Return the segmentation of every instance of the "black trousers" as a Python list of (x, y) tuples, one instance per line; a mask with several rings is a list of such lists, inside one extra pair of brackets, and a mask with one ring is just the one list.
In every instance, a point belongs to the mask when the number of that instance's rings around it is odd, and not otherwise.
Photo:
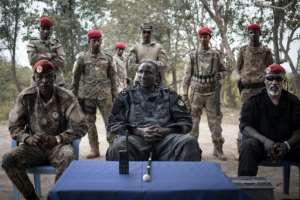
[[(244, 140), (243, 141), (240, 148), (239, 164), (238, 169), (238, 176), (256, 176), (258, 171), (258, 164), (264, 160), (268, 159), (267, 154), (262, 143), (259, 141), (253, 138), (248, 138)], [(287, 153), (283, 159), (284, 160), (295, 162), (299, 162), (300, 164), (300, 141), (292, 146), (290, 151)]]

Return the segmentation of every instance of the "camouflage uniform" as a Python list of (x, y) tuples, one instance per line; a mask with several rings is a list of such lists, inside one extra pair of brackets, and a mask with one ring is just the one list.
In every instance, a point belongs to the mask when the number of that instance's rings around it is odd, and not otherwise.
[(124, 57), (123, 56), (121, 57), (116, 54), (113, 57), (113, 61), (115, 69), (116, 75), (116, 85), (118, 89), (118, 92), (122, 91), (123, 89), (127, 87), (127, 75), (126, 62)]
[(265, 87), (264, 82), (264, 69), (274, 62), (273, 61), (271, 50), (269, 48), (262, 46), (257, 47), (253, 47), (246, 45), (241, 48), (238, 56), (237, 63), (237, 69), (240, 76), (239, 89), (240, 87), (241, 100), (242, 104), (250, 97), (258, 93)]
[(128, 57), (128, 64), (127, 68), (128, 72), (128, 77), (132, 80), (134, 80), (139, 64), (141, 64), (143, 60), (152, 60), (157, 61), (158, 67), (159, 65), (160, 75), (162, 77), (158, 77), (159, 82), (165, 82), (165, 73), (167, 66), (167, 62), (168, 60), (167, 55), (161, 44), (154, 42), (152, 42), (148, 44), (140, 43), (136, 44), (130, 51), (130, 53)]
[(60, 86), (64, 86), (65, 84), (63, 73), (64, 64), (65, 60), (64, 61), (65, 54), (62, 46), (60, 42), (56, 39), (43, 40), (36, 38), (32, 39), (31, 39), (27, 46), (27, 48), (28, 58), (31, 65), (33, 65), (38, 61), (42, 59), (45, 59), (50, 61), (55, 65), (56, 69), (56, 85)]
[(116, 75), (112, 63), (112, 57), (107, 54), (101, 52), (95, 55), (88, 51), (80, 53), (74, 65), (73, 72), (73, 80), (72, 84), (73, 92), (78, 98), (82, 109), (86, 116), (88, 124), (88, 137), (92, 152), (96, 153), (97, 151), (99, 154), (99, 146), (98, 135), (95, 123), (96, 121), (96, 111), (97, 107), (98, 107), (102, 115), (106, 127), (109, 114), (111, 111), (113, 98), (117, 95), (116, 80)]
[[(236, 68), (240, 76), (240, 79), (238, 84), (240, 92), (241, 100), (242, 105), (249, 98), (257, 94), (264, 88), (265, 88), (264, 79), (265, 70), (269, 65), (273, 63), (272, 53), (270, 49), (264, 46), (254, 47), (248, 45), (241, 47), (238, 55)], [(240, 134), (238, 134), (237, 144), (239, 152), (240, 142)]]
[[(221, 126), (222, 116), (223, 116), (220, 110), (220, 99), (216, 96), (221, 91), (216, 91), (216, 84), (220, 84), (219, 81), (217, 83), (215, 77), (217, 73), (220, 74), (221, 78), (224, 78), (226, 72), (224, 66), (221, 61), (219, 53), (212, 49), (207, 50), (200, 50), (194, 51), (190, 54), (189, 58), (189, 62), (185, 68), (185, 73), (183, 83), (183, 89), (184, 95), (188, 95), (191, 106), (191, 112), (193, 120), (193, 127), (191, 133), (197, 139), (199, 135), (199, 125), (203, 109), (205, 108), (207, 113), (208, 123), (210, 130), (212, 134), (212, 140), (214, 144), (215, 148), (214, 152), (222, 152), (222, 146), (224, 142), (224, 138), (222, 136), (222, 130)], [(189, 96), (188, 93), (190, 87)]]
[[(107, 152), (107, 160), (119, 160), (119, 150), (126, 148), (126, 137), (123, 135), (129, 134), (128, 143), (129, 160), (146, 160), (148, 155), (149, 151), (153, 151), (154, 155), (153, 159), (160, 160), (201, 160), (201, 151), (196, 140), (191, 136), (188, 133), (192, 126), (192, 120), (183, 102), (176, 93), (164, 88), (157, 88), (150, 94), (145, 94), (140, 86), (133, 88), (127, 89), (121, 92), (115, 102), (112, 110), (112, 114), (109, 119), (108, 129), (110, 133), (117, 136), (113, 143), (109, 148)], [(153, 124), (157, 124), (162, 127), (172, 128), (172, 133), (167, 135), (159, 141), (155, 143), (151, 143), (144, 140), (141, 136), (135, 135), (129, 130), (132, 128), (141, 128)]]
[[(9, 117), (9, 128), (12, 138), (16, 140), (20, 144), (15, 149), (3, 156), (2, 166), (9, 177), (24, 196), (34, 193), (34, 189), (26, 173), (26, 169), (35, 165), (52, 164), (57, 170), (56, 181), (70, 163), (75, 157), (73, 148), (70, 143), (75, 139), (82, 137), (86, 132), (87, 128), (84, 116), (76, 99), (73, 94), (63, 88), (55, 87), (52, 97), (47, 104), (42, 100), (35, 86), (23, 90), (18, 96), (14, 107), (11, 111)], [(51, 148), (44, 145), (38, 146), (30, 146), (23, 142), (30, 136), (36, 134), (48, 134), (54, 136), (60, 135), (63, 142)]]

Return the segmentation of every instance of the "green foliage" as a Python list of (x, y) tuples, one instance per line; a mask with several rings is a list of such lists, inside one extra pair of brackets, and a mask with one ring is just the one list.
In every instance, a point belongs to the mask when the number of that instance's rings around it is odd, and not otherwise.
[[(11, 80), (12, 75), (11, 74), (10, 67), (11, 63), (4, 60), (0, 58), (0, 103), (1, 101), (0, 108), (0, 121), (3, 120), (7, 120), (9, 111), (13, 105), (15, 99), (18, 93), (15, 85), (12, 79)], [(17, 67), (17, 76), (20, 83), (21, 88), (24, 88), (30, 85), (31, 75), (32, 73), (30, 69), (26, 67)]]

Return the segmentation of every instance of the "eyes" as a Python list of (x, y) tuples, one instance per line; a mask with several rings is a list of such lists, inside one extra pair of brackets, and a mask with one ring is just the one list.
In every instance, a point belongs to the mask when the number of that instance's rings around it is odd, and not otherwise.
[(43, 81), (41, 80), (54, 81), (55, 77), (54, 74), (38, 74), (36, 77), (36, 81), (39, 82)]
[(283, 81), (283, 77), (279, 76), (266, 76), (266, 80), (271, 81), (276, 80), (278, 82), (282, 82)]

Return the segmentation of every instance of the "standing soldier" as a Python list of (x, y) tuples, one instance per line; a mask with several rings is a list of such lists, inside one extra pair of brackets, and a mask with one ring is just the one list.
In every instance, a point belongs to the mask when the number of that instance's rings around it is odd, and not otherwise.
[(115, 46), (115, 50), (116, 50), (115, 54), (113, 57), (113, 61), (115, 69), (117, 81), (116, 86), (117, 84), (118, 92), (119, 92), (123, 90), (123, 89), (127, 87), (127, 75), (126, 62), (124, 57), (123, 54), (126, 47), (124, 43), (122, 42), (117, 42)]
[[(191, 133), (197, 139), (199, 135), (199, 125), (203, 109), (206, 109), (209, 127), (212, 134), (212, 139), (214, 146), (213, 156), (221, 160), (226, 160), (222, 147), (225, 139), (222, 136), (222, 127), (221, 129), (222, 114), (220, 110), (220, 80), (224, 78), (226, 72), (224, 66), (221, 61), (219, 53), (209, 47), (209, 43), (212, 33), (211, 29), (204, 27), (198, 30), (200, 42), (200, 48), (190, 53), (189, 62), (185, 68), (185, 74), (183, 82), (183, 99), (187, 105), (191, 108), (191, 112), (193, 120), (193, 127)], [(188, 92), (190, 87), (190, 93)]]
[[(239, 52), (237, 60), (237, 65), (236, 67), (240, 77), (238, 84), (241, 97), (241, 104), (244, 104), (245, 101), (252, 96), (258, 94), (264, 87), (265, 89), (264, 78), (265, 70), (269, 65), (273, 63), (273, 60), (271, 50), (260, 43), (261, 27), (257, 24), (248, 24), (247, 28), (250, 40), (249, 44), (242, 47)], [(237, 141), (238, 151), (240, 146), (240, 134)]]
[(72, 88), (73, 92), (78, 98), (82, 109), (85, 114), (88, 125), (88, 136), (91, 152), (87, 156), (88, 159), (94, 158), (100, 156), (99, 147), (98, 135), (95, 123), (96, 121), (96, 111), (98, 107), (102, 115), (106, 127), (109, 114), (110, 114), (112, 106), (112, 101), (117, 93), (115, 73), (112, 63), (112, 57), (102, 51), (101, 52), (102, 33), (99, 31), (94, 29), (89, 31), (87, 35), (89, 44), (89, 51), (79, 53), (73, 68), (73, 75)]
[(63, 86), (65, 85), (64, 76), (63, 78), (64, 58), (65, 54), (62, 46), (60, 42), (56, 39), (51, 38), (52, 33), (53, 21), (48, 17), (44, 16), (40, 18), (39, 23), (40, 27), (39, 28), (40, 36), (39, 40), (38, 38), (34, 38), (30, 40), (27, 46), (27, 50), (28, 56), (29, 61), (32, 66), (38, 61), (42, 59), (45, 59), (51, 61), (54, 65), (55, 66), (56, 78), (55, 84), (59, 86)]
[(160, 73), (158, 75), (158, 79), (157, 79), (159, 83), (164, 82), (165, 82), (165, 72), (167, 67), (167, 63), (168, 59), (166, 53), (161, 44), (152, 41), (151, 39), (153, 27), (150, 23), (145, 23), (141, 26), (142, 36), (142, 43), (137, 43), (130, 51), (130, 53), (128, 57), (128, 63), (127, 65), (128, 75), (131, 80), (134, 80), (139, 64), (141, 64), (143, 60), (152, 60), (156, 61), (159, 66)]

